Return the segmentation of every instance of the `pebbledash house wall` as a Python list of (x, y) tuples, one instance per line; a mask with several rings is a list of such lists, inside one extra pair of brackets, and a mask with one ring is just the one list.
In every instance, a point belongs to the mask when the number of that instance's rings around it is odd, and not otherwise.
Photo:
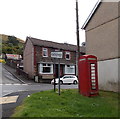
[(118, 90), (118, 86), (119, 76), (118, 78), (119, 70), (118, 64), (120, 61), (120, 56), (118, 48), (118, 45), (120, 41), (118, 35), (120, 32), (118, 26), (119, 28), (120, 20), (120, 14), (118, 11), (120, 6), (118, 2), (102, 2), (98, 7), (86, 27), (84, 28), (86, 33), (86, 54), (92, 54), (97, 56), (98, 58), (98, 70), (99, 84), (99, 88), (105, 90), (113, 91), (117, 92)]
[(35, 78), (33, 77), (34, 75), (34, 48), (31, 41), (29, 40), (27, 40), (26, 43), (26, 47), (24, 49), (23, 57), (24, 57), (23, 61), (24, 67), (24, 71), (28, 74), (29, 74), (30, 79), (31, 78)]

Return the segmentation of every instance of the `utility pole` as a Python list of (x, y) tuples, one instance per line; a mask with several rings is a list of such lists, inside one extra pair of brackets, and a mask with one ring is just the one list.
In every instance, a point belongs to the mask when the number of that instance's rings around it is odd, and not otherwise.
[[(78, 73), (80, 69), (78, 70), (79, 61), (80, 53), (80, 48), (79, 43), (80, 45), (79, 32), (79, 20), (78, 7), (78, 0), (76, 0), (76, 29), (77, 43), (77, 65), (76, 63), (77, 69), (77, 73), (79, 82), (80, 84), (80, 81)], [(78, 85), (78, 86), (80, 90), (80, 85)]]
[(78, 7), (78, 0), (76, 0), (76, 29), (77, 41), (77, 47), (78, 57), (79, 59), (80, 53), (80, 48), (79, 43), (80, 45), (79, 32), (79, 20)]

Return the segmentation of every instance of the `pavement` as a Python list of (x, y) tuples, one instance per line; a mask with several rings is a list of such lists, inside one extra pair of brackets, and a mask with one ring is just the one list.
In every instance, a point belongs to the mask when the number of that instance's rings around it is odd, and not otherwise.
[(22, 83), (27, 84), (39, 84), (33, 80), (25, 78), (24, 76), (20, 75), (17, 74), (16, 69), (11, 67), (6, 64), (2, 64), (2, 66), (16, 78)]

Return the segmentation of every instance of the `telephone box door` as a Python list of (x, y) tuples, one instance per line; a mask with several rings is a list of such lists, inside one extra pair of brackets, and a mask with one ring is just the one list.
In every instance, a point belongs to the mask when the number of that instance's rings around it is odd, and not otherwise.
[(98, 95), (98, 77), (97, 66), (97, 62), (90, 61), (89, 63), (90, 71), (89, 70), (90, 74), (90, 80), (89, 78), (90, 84), (90, 94), (91, 96), (94, 95), (92, 96)]

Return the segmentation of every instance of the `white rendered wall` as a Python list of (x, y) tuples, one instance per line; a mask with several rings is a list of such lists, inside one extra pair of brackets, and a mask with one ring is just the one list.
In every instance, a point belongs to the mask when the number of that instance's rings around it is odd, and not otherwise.
[(119, 63), (120, 59), (110, 59), (112, 60), (98, 61), (98, 77), (99, 89), (111, 91), (118, 92), (118, 68), (119, 70), (118, 65), (118, 61)]

